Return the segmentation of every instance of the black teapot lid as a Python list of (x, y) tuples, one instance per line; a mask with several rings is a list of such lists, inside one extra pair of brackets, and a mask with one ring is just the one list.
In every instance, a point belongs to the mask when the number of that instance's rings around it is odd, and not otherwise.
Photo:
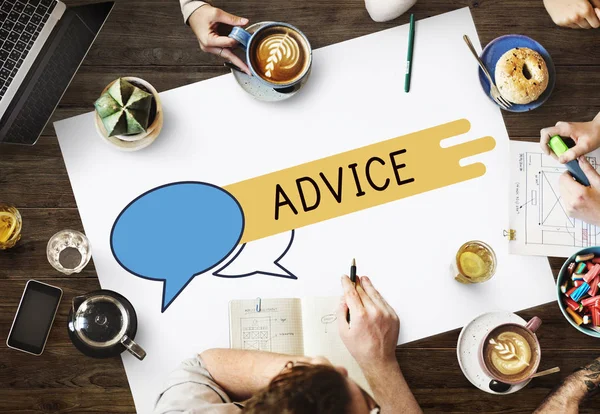
[(129, 314), (124, 304), (113, 295), (100, 293), (88, 297), (80, 303), (78, 307), (73, 309), (72, 322), (74, 331), (82, 342), (91, 347), (98, 348), (112, 347), (119, 343), (127, 331), (130, 323)]

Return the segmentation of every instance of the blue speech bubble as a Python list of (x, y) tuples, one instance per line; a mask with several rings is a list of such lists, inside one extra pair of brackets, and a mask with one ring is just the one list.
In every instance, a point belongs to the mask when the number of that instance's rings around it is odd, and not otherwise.
[(166, 309), (196, 275), (203, 273), (219, 264), (232, 253), (240, 241), (244, 228), (244, 215), (241, 206), (233, 196), (222, 188), (204, 182), (176, 182), (155, 188), (141, 195), (126, 206), (116, 219), (111, 232), (111, 249), (114, 256), (121, 266), (134, 275), (147, 279), (164, 281), (163, 291), (162, 312)]

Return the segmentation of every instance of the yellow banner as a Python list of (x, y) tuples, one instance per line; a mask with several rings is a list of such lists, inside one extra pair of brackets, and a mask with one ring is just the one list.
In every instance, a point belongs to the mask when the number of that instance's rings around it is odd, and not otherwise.
[(493, 137), (485, 137), (442, 149), (439, 141), (466, 133), (470, 130), (469, 120), (462, 119), (431, 128), (366, 146), (240, 182), (223, 187), (236, 198), (242, 207), (245, 218), (245, 227), (241, 244), (372, 207), (485, 175), (486, 167), (480, 162), (461, 167), (458, 162), (464, 158), (492, 150), (496, 146)]

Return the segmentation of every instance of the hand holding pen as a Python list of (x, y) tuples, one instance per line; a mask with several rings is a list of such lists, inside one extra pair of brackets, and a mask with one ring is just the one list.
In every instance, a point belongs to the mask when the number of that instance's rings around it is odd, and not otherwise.
[[(352, 355), (363, 369), (367, 364), (372, 367), (381, 366), (396, 361), (395, 350), (399, 333), (399, 318), (394, 310), (375, 288), (368, 277), (364, 276), (355, 278), (357, 283), (353, 284), (348, 276), (343, 276), (341, 282), (344, 293), (337, 314), (338, 325), (341, 338)], [(345, 318), (349, 311), (352, 316), (350, 324)]]

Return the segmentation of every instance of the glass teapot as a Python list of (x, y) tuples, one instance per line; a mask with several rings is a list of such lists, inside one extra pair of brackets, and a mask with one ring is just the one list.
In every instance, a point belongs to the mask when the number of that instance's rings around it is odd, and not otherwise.
[(78, 350), (89, 357), (104, 358), (116, 356), (126, 350), (142, 361), (147, 353), (133, 340), (137, 330), (137, 318), (134, 308), (126, 298), (116, 292), (108, 290), (97, 290), (84, 295), (73, 298), (69, 316), (68, 329), (69, 337)]

